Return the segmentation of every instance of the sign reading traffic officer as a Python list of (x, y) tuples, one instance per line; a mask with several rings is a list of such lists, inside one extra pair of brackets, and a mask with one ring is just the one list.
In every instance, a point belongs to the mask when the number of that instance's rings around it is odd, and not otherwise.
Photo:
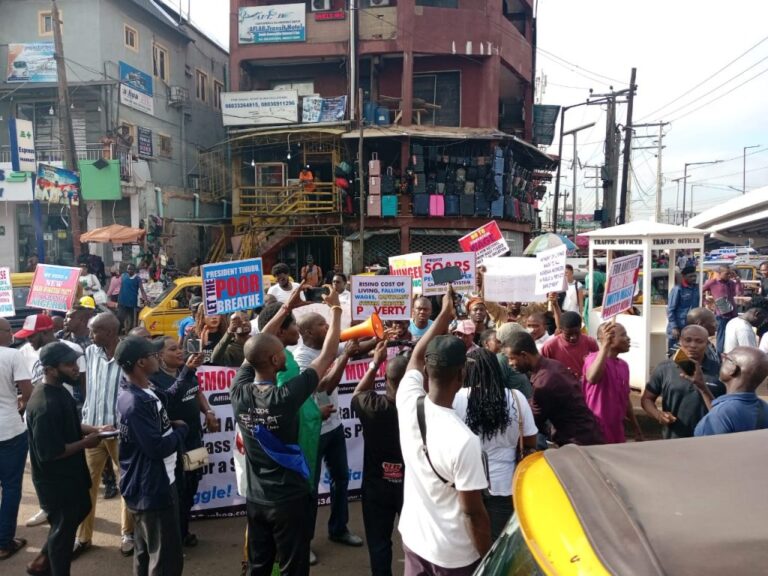
[(203, 265), (201, 269), (203, 285), (203, 295), (206, 315), (211, 316), (221, 314), (228, 314), (241, 310), (248, 310), (262, 306), (264, 302), (263, 281), (263, 267), (261, 258), (255, 258), (231, 262), (208, 264)]

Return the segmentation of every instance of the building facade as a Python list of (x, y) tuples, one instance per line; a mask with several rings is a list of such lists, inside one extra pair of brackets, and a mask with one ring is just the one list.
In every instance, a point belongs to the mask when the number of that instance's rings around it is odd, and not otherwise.
[[(458, 238), (491, 220), (496, 220), (515, 254), (521, 252), (532, 229), (539, 226), (536, 205), (555, 162), (530, 143), (533, 129), (534, 27), (532, 3), (528, 0), (310, 0), (280, 3), (266, 0), (230, 0), (230, 66), (232, 73), (222, 117), (230, 135), (226, 146), (211, 152), (209, 166), (227, 165), (230, 173), (205, 178), (213, 190), (232, 190), (234, 241), (222, 240), (218, 254), (263, 255), (266, 266), (285, 260), (297, 274), (308, 253), (325, 269), (343, 259), (346, 270), (358, 270), (361, 265), (384, 264), (389, 256), (412, 252), (458, 252)], [(364, 254), (357, 254), (361, 225), (364, 229)]]
[[(148, 248), (163, 251), (183, 267), (193, 258), (204, 254), (205, 236), (199, 219), (219, 220), (232, 215), (228, 204), (200, 192), (200, 152), (224, 139), (220, 110), (220, 95), (228, 81), (228, 53), (163, 3), (152, 0), (59, 0), (65, 61), (71, 104), (70, 108), (88, 230), (113, 223), (146, 227), (152, 231)], [(37, 162), (61, 166), (65, 158), (60, 132), (51, 2), (43, 0), (0, 0), (0, 59), (3, 69), (0, 85), (0, 171), (11, 172), (7, 120), (13, 117), (33, 122)], [(0, 244), (0, 261), (13, 263), (13, 270), (24, 271), (28, 257), (36, 252), (48, 262), (70, 264), (73, 256), (69, 208), (45, 201), (33, 202), (30, 180), (28, 197), (17, 187), (17, 193), (0, 199), (0, 229), (5, 235)], [(103, 256), (107, 264), (119, 256), (108, 246), (90, 245), (90, 250)], [(123, 249), (125, 261), (146, 248)]]

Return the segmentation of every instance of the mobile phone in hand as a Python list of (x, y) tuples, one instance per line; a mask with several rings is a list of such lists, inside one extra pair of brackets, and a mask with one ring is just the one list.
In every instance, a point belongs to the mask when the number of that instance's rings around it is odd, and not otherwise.
[(202, 353), (202, 343), (200, 339), (196, 338), (191, 338), (187, 340), (186, 347), (186, 352), (192, 354), (197, 354)]
[(678, 349), (673, 356), (673, 360), (687, 376), (693, 376), (695, 372), (696, 368), (695, 362), (691, 360), (682, 348), (678, 348)]

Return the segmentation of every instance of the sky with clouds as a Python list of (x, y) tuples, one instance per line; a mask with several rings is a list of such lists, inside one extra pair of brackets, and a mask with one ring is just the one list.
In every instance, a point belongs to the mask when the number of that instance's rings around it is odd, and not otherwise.
[[(757, 0), (732, 0), (727, 3), (703, 0), (538, 0), (538, 52), (537, 75), (547, 77), (542, 103), (568, 105), (585, 101), (591, 88), (598, 93), (627, 87), (631, 68), (636, 66), (638, 91), (635, 103), (635, 123), (671, 122), (664, 132), (662, 208), (676, 208), (678, 183), (671, 181), (681, 176), (686, 162), (724, 160), (720, 164), (689, 168), (689, 197), (693, 186), (695, 212), (711, 208), (740, 193), (742, 182), (742, 147), (759, 145), (747, 152), (746, 189), (768, 185), (768, 117), (764, 105), (768, 84), (768, 3)], [(579, 132), (578, 156), (582, 165), (601, 163), (606, 114), (603, 106), (584, 106), (566, 113), (565, 130), (596, 121), (596, 127)], [(634, 150), (632, 218), (648, 218), (654, 213), (656, 182), (656, 159), (654, 150)], [(190, 9), (192, 22), (224, 45), (228, 46), (229, 0), (162, 0), (175, 8)], [(591, 212), (595, 207), (594, 191), (582, 189), (583, 184), (591, 185), (580, 170), (577, 179), (577, 196), (582, 198), (581, 212)], [(572, 139), (565, 137), (563, 171), (570, 173), (564, 188), (571, 190)], [(637, 139), (635, 146), (652, 146), (654, 138)], [(625, 124), (626, 106), (618, 107), (618, 122)], [(656, 133), (657, 128), (637, 129), (639, 135)], [(549, 151), (557, 153), (557, 140)]]

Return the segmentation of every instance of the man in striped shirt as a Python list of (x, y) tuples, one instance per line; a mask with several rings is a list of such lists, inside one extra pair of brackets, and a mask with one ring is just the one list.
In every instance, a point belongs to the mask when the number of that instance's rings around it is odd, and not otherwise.
[[(85, 402), (83, 406), (83, 424), (96, 427), (108, 425), (116, 427), (118, 423), (117, 398), (122, 371), (113, 355), (119, 341), (120, 322), (112, 312), (105, 312), (94, 317), (90, 324), (92, 344), (85, 351), (86, 372), (85, 377)], [(93, 534), (99, 480), (108, 456), (115, 462), (119, 462), (117, 437), (102, 440), (97, 447), (86, 449), (85, 455), (91, 478), (91, 511), (79, 528), (73, 554), (73, 560), (90, 548)], [(121, 532), (122, 536), (121, 553), (125, 556), (130, 556), (133, 552), (133, 519), (122, 500)]]

